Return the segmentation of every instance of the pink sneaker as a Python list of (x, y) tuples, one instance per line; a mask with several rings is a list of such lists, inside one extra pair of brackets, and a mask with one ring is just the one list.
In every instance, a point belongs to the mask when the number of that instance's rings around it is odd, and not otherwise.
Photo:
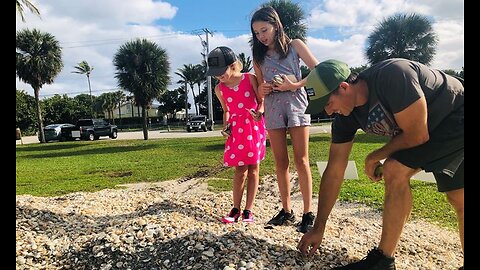
[(249, 210), (244, 210), (242, 216), (242, 221), (245, 223), (254, 223), (254, 218), (253, 213)]
[(240, 214), (239, 209), (235, 208), (232, 208), (232, 209), (227, 216), (223, 217), (222, 217), (221, 221), (224, 223), (230, 224), (231, 223), (237, 222), (240, 216)]

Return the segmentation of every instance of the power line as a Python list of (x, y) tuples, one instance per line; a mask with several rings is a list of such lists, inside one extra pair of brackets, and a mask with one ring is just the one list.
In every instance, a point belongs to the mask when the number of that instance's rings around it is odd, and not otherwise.
[[(89, 90), (85, 90), (83, 91), (79, 91), (64, 93), (60, 94), (56, 93), (52, 94), (39, 94), (39, 97), (49, 97), (57, 95), (70, 95), (87, 94), (89, 93)], [(106, 93), (104, 92), (109, 92), (120, 91), (127, 92), (126, 90), (119, 88), (112, 88), (108, 89), (102, 89), (92, 90), (92, 94), (94, 92), (98, 93), (99, 92)]]
[(138, 38), (144, 38), (149, 39), (147, 38), (156, 39), (164, 39), (177, 37), (178, 36), (182, 34), (178, 33), (170, 33), (172, 34), (157, 35), (141, 37), (123, 38), (114, 39), (100, 40), (83, 41), (63, 42), (61, 42), (65, 44), (72, 43), (92, 43), (90, 44), (84, 44), (69, 46), (63, 47), (61, 48), (68, 49), (73, 48), (88, 47), (106, 45), (118, 44), (119, 43)]

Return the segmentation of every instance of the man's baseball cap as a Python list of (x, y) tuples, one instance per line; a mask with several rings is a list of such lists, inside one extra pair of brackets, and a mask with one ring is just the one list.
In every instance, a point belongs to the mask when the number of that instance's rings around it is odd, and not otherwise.
[(346, 80), (349, 76), (351, 72), (347, 64), (337, 60), (331, 59), (319, 63), (307, 76), (306, 89), (309, 98), (309, 103), (305, 113), (310, 114), (316, 114), (322, 112), (332, 92), (338, 88), (340, 83)]
[(225, 73), (229, 65), (230, 65), (236, 61), (236, 56), (232, 49), (224, 46), (220, 46), (212, 50), (208, 55), (208, 69), (206, 73), (207, 76), (219, 76)]

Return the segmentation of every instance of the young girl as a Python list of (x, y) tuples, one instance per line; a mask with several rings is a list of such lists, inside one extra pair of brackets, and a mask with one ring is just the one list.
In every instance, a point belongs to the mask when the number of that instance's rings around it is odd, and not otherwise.
[[(223, 109), (224, 136), (228, 137), (225, 144), (224, 161), (224, 166), (235, 167), (233, 186), (233, 207), (227, 215), (222, 218), (222, 222), (227, 223), (237, 222), (241, 214), (243, 222), (252, 223), (254, 219), (252, 210), (259, 183), (259, 163), (265, 156), (266, 140), (263, 113), (263, 100), (257, 92), (257, 81), (254, 74), (246, 73), (241, 73), (243, 66), (234, 53), (230, 48), (221, 46), (211, 51), (208, 56), (208, 76), (214, 76), (220, 81), (215, 87), (215, 93), (220, 102)], [(246, 203), (243, 213), (239, 213), (246, 179), (248, 177)]]
[[(290, 190), (289, 160), (287, 148), (287, 131), (290, 135), (294, 156), (294, 163), (298, 174), (299, 184), (303, 199), (303, 215), (298, 230), (304, 233), (313, 225), (314, 216), (311, 211), (312, 195), (312, 179), (309, 164), (308, 149), (309, 137), (310, 115), (304, 113), (308, 104), (307, 93), (301, 88), (306, 84), (306, 79), (301, 80), (300, 59), (312, 70), (318, 62), (304, 42), (299, 39), (290, 40), (284, 31), (283, 26), (277, 13), (272, 7), (264, 7), (255, 12), (251, 20), (251, 30), (253, 38), (252, 46), (254, 69), (259, 86), (259, 93), (265, 97), (265, 121), (275, 162), (277, 181), (283, 207), (281, 211), (267, 223), (269, 224), (280, 225), (292, 223), (296, 220), (291, 205)], [(275, 75), (280, 75), (284, 83), (276, 81)]]

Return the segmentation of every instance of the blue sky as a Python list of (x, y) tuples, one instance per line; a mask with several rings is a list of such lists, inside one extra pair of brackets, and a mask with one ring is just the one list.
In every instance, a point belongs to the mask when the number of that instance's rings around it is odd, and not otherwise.
[[(200, 30), (206, 28), (213, 32), (213, 36), (209, 36), (210, 50), (221, 45), (229, 46), (237, 53), (243, 52), (249, 57), (251, 53), (248, 43), (250, 36), (250, 18), (255, 9), (267, 1), (251, 0), (246, 1), (216, 0), (164, 0), (160, 1), (144, 0), (127, 1), (123, 0), (85, 0), (79, 1), (31, 0), (41, 11), (41, 19), (26, 10), (26, 23), (22, 22), (17, 14), (16, 29), (35, 28), (53, 35), (59, 40), (62, 47), (63, 70), (55, 79), (54, 83), (43, 86), (40, 92), (40, 98), (50, 97), (56, 94), (66, 94), (73, 96), (82, 93), (88, 93), (88, 86), (85, 76), (73, 73), (74, 66), (84, 60), (94, 67), (91, 77), (92, 95), (119, 90), (114, 76), (115, 70), (112, 62), (113, 56), (122, 44), (136, 38), (147, 38), (166, 50), (171, 62), (171, 91), (179, 86), (175, 83), (179, 78), (173, 73), (185, 64), (199, 64), (203, 59), (201, 55), (203, 51), (200, 38), (206, 39)], [(432, 25), (439, 38), (437, 53), (431, 65), (436, 68), (460, 70), (464, 65), (464, 0), (363, 0), (359, 1), (343, 0), (292, 0), (300, 5), (306, 15), (307, 35), (307, 44), (319, 61), (334, 58), (347, 62), (353, 68), (367, 63), (364, 53), (366, 39), (379, 22), (397, 12), (413, 12), (427, 16), (432, 19)], [(16, 79), (17, 89), (21, 89), (33, 95), (31, 87)]]
[(189, 32), (196, 29), (208, 28), (222, 33), (227, 37), (234, 37), (241, 34), (248, 34), (250, 30), (249, 25), (251, 15), (256, 8), (266, 1), (257, 0), (241, 1), (213, 1), (178, 0), (174, 1), (167, 1), (178, 8), (176, 15), (171, 20), (165, 19), (159, 20), (158, 23), (168, 25), (174, 25), (176, 30), (185, 32)]

